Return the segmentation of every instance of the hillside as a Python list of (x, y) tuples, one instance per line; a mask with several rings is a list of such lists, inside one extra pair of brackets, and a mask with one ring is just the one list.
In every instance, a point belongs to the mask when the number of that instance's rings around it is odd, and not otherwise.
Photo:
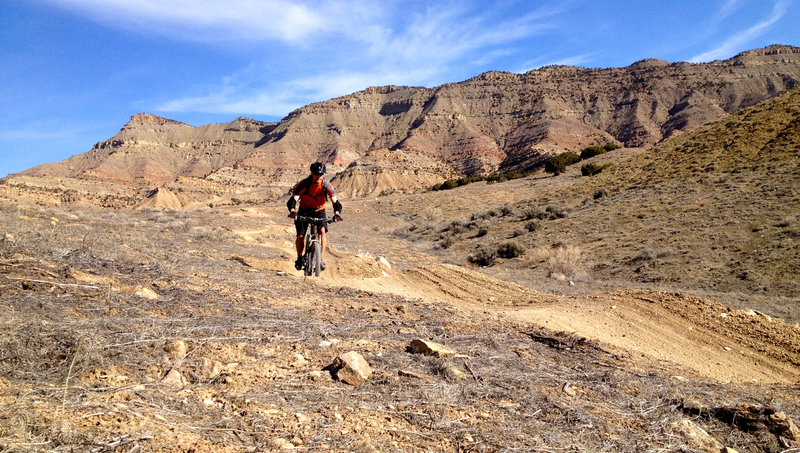
[(511, 243), (525, 249), (524, 255), (510, 259), (498, 258), (485, 271), (491, 275), (561, 292), (589, 291), (593, 288), (635, 285), (652, 288), (677, 289), (715, 297), (735, 306), (757, 302), (757, 309), (800, 321), (800, 257), (800, 226), (797, 221), (800, 204), (800, 90), (791, 90), (783, 95), (677, 137), (647, 151), (620, 149), (593, 158), (588, 162), (615, 164), (594, 177), (581, 176), (580, 162), (556, 178), (541, 172), (526, 179), (494, 184), (477, 183), (446, 191), (402, 197), (376, 204), (382, 212), (394, 213), (399, 221), (392, 235), (405, 239), (421, 250), (436, 250), (442, 259), (468, 266), (468, 256), (496, 250), (501, 243)]
[(727, 60), (701, 64), (673, 63), (648, 58), (625, 67), (592, 69), (561, 66), (546, 67), (520, 74), (489, 72), (465, 81), (432, 88), (412, 87), (373, 87), (353, 94), (301, 107), (276, 124), (240, 118), (230, 123), (196, 127), (146, 114), (134, 115), (116, 136), (95, 145), (93, 150), (58, 163), (47, 164), (4, 178), (13, 197), (27, 196), (46, 204), (75, 202), (112, 207), (137, 207), (154, 188), (162, 186), (175, 193), (183, 206), (266, 202), (280, 196), (307, 171), (308, 162), (324, 160), (350, 197), (419, 191), (453, 177), (532, 169), (553, 153), (614, 141), (630, 147), (646, 147), (758, 103), (800, 83), (800, 48), (778, 45), (742, 53)]

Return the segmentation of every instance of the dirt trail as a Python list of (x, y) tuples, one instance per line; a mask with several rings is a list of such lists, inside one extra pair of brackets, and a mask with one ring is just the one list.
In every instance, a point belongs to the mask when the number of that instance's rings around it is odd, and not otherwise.
[[(583, 297), (554, 296), (488, 276), (478, 271), (454, 265), (442, 264), (414, 267), (400, 272), (382, 263), (380, 257), (365, 252), (356, 254), (332, 248), (324, 255), (329, 269), (319, 278), (306, 278), (311, 283), (326, 286), (342, 286), (418, 299), (433, 303), (445, 303), (462, 309), (488, 313), (530, 326), (571, 333), (600, 342), (604, 346), (637, 361), (666, 363), (678, 375), (694, 374), (715, 381), (741, 383), (794, 383), (800, 379), (800, 328), (755, 312), (733, 311), (721, 304), (686, 295), (653, 291), (626, 290)], [(248, 263), (258, 269), (283, 273), (293, 278), (304, 278), (292, 267), (293, 245), (288, 239), (292, 230), (285, 225), (268, 222), (263, 230), (238, 232), (245, 240), (281, 250), (286, 258), (278, 259), (249, 258)]]

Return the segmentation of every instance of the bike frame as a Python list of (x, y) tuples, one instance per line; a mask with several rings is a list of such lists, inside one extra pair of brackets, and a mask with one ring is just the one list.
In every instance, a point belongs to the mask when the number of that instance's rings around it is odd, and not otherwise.
[(333, 223), (333, 218), (323, 219), (310, 217), (298, 216), (297, 220), (309, 223), (309, 230), (305, 236), (305, 242), (303, 254), (303, 269), (306, 276), (314, 275), (319, 277), (321, 269), (321, 250), (320, 231), (324, 226), (324, 222)]

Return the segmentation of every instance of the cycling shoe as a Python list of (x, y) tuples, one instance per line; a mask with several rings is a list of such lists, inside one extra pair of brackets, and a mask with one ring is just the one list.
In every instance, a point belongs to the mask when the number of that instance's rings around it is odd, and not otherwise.
[(320, 261), (320, 268), (321, 270), (325, 270), (326, 268), (327, 267), (325, 262), (324, 261)]
[(300, 258), (296, 260), (294, 264), (297, 271), (298, 270), (302, 270), (303, 266), (303, 263), (301, 258)]

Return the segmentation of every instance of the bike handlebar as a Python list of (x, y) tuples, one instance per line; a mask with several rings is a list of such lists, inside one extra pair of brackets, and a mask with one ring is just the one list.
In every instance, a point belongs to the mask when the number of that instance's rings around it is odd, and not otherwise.
[[(327, 221), (329, 223), (336, 223), (336, 219), (335, 221), (333, 216), (326, 219), (318, 218), (314, 217), (300, 216), (296, 216), (295, 219), (298, 220), (308, 222), (312, 224), (322, 224), (323, 221)], [(343, 220), (340, 215), (338, 222)]]

